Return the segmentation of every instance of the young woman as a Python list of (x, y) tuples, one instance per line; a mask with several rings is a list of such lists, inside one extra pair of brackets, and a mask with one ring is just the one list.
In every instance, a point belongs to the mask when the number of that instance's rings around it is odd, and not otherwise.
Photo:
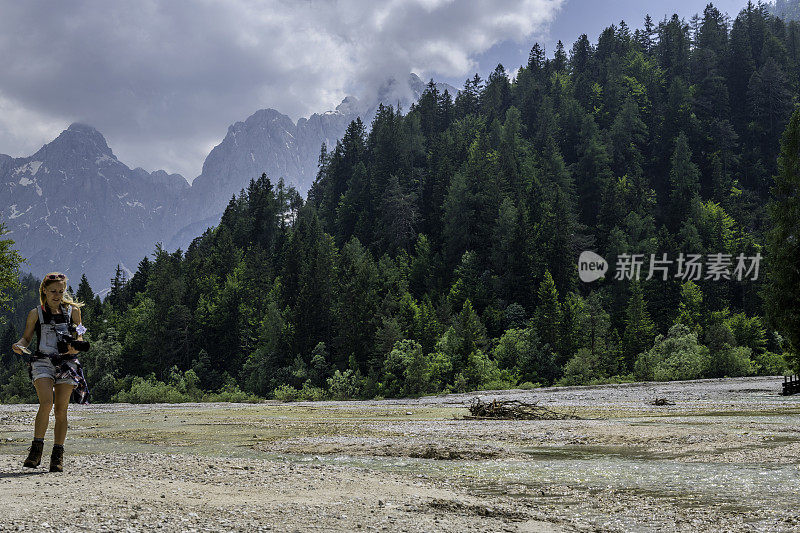
[(41, 305), (29, 312), (22, 338), (11, 348), (18, 354), (32, 354), (28, 348), (35, 330), (39, 340), (37, 351), (31, 355), (29, 370), (38, 396), (39, 406), (35, 421), (33, 442), (29, 454), (24, 463), (24, 467), (35, 468), (40, 464), (50, 412), (55, 407), (54, 445), (51, 456), (50, 472), (63, 472), (63, 455), (67, 426), (67, 410), (74, 388), (80, 403), (86, 403), (88, 391), (81, 366), (77, 359), (78, 351), (70, 344), (65, 344), (63, 334), (71, 335), (75, 340), (83, 341), (82, 334), (87, 330), (82, 326), (80, 308), (84, 303), (76, 302), (66, 291), (68, 278), (62, 273), (55, 272), (46, 275), (40, 284), (39, 295)]

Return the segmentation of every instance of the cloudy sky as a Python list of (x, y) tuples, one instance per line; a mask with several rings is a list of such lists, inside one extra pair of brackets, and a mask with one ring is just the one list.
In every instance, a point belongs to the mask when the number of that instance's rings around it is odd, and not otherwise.
[[(0, 0), (0, 152), (16, 157), (29, 156), (73, 122), (89, 123), (103, 133), (119, 159), (129, 166), (180, 172), (190, 181), (199, 174), (206, 154), (223, 139), (228, 126), (262, 108), (273, 107), (294, 119), (333, 108), (348, 94), (365, 97), (391, 75), (403, 79), (411, 72), (461, 87), (465, 79), (478, 72), (484, 79), (499, 62), (511, 72), (525, 62), (533, 42), (543, 42), (549, 55), (560, 38), (567, 47), (583, 32), (594, 42), (603, 27), (624, 19), (632, 29), (638, 28), (647, 12), (657, 21), (673, 11), (686, 18), (703, 10), (707, 0), (677, 0), (669, 4), (636, 0), (224, 0), (72, 0)], [(747, 0), (721, 0), (714, 5), (734, 16)]]

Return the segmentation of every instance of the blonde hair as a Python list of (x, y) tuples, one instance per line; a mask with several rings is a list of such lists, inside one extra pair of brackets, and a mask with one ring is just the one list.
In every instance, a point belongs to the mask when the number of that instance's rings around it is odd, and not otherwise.
[[(57, 272), (52, 272), (45, 275), (40, 283), (39, 294), (40, 304), (44, 306), (46, 301), (45, 290), (48, 286), (57, 283), (64, 283), (66, 290), (68, 278), (63, 273)], [(63, 304), (74, 306), (79, 308), (84, 306), (86, 304), (76, 300), (65, 290), (62, 300)]]

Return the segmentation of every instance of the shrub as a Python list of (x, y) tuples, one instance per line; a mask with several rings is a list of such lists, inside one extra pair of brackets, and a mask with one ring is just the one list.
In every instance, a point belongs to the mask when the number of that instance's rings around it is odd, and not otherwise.
[(212, 393), (207, 393), (202, 396), (201, 401), (206, 402), (218, 402), (241, 403), (258, 403), (262, 401), (261, 397), (243, 391), (236, 385), (233, 386), (225, 385), (218, 392)]
[(463, 371), (463, 374), (467, 381), (467, 390), (477, 390), (482, 388), (486, 388), (489, 384), (498, 384), (502, 383), (505, 385), (497, 388), (509, 388), (515, 386), (517, 381), (511, 372), (507, 370), (501, 371), (498, 367), (496, 362), (492, 359), (482, 350), (476, 349), (468, 354), (467, 360), (467, 364)]
[(606, 374), (603, 370), (603, 356), (598, 351), (594, 352), (586, 348), (581, 348), (566, 364), (563, 371), (564, 375), (557, 381), (557, 385), (561, 386), (578, 385), (587, 385), (593, 380), (605, 378)]
[(448, 387), (453, 370), (453, 365), (451, 359), (447, 354), (438, 351), (432, 355), (429, 364), (429, 377), (431, 390), (437, 392), (445, 390)]
[(299, 399), (305, 401), (317, 401), (324, 400), (326, 396), (324, 389), (312, 385), (310, 380), (304, 383), (302, 388), (299, 392)]
[(343, 373), (337, 369), (332, 376), (327, 379), (330, 397), (335, 400), (342, 400), (356, 398), (360, 395), (361, 389), (361, 377), (350, 369)]
[(89, 383), (90, 389), (90, 401), (93, 403), (102, 403), (111, 401), (112, 398), (119, 390), (117, 385), (118, 381), (110, 374), (107, 373), (95, 383)]
[(764, 352), (761, 354), (755, 354), (753, 357), (754, 372), (760, 375), (782, 375), (790, 373), (790, 366), (784, 354), (769, 352)]
[(20, 360), (16, 362), (15, 367), (7, 383), (3, 385), (0, 391), (0, 399), (5, 403), (37, 403), (38, 399), (34, 388), (31, 383), (26, 363)]
[(129, 403), (178, 403), (190, 401), (190, 399), (172, 386), (166, 384), (156, 379), (153, 373), (146, 379), (139, 377), (134, 377), (131, 385), (130, 390), (121, 390), (112, 397), (112, 402)]
[(447, 387), (452, 391), (461, 393), (462, 392), (466, 392), (471, 389), (469, 389), (468, 381), (466, 377), (462, 373), (457, 374), (451, 387)]
[(725, 320), (725, 324), (729, 327), (735, 339), (735, 346), (744, 346), (750, 348), (753, 354), (757, 355), (764, 352), (767, 344), (767, 334), (761, 318), (757, 316), (753, 317), (748, 317), (743, 313), (735, 313)]
[(549, 348), (542, 345), (534, 328), (525, 329), (510, 329), (503, 334), (493, 352), (493, 356), (500, 368), (512, 369), (520, 375), (522, 379), (532, 382), (540, 382), (551, 383), (555, 377), (557, 372), (554, 353)]
[[(186, 401), (202, 401), (204, 395), (199, 386), (200, 379), (195, 371), (192, 368), (184, 373), (179, 370), (177, 366), (173, 366), (169, 372), (168, 384), (180, 393), (185, 396)], [(224, 386), (236, 385), (228, 380)], [(219, 401), (217, 400), (205, 400), (208, 401)]]
[(411, 340), (401, 340), (396, 343), (384, 362), (384, 392), (391, 396), (401, 395), (403, 396), (423, 394), (431, 390), (431, 367), (430, 362), (424, 354), (420, 344)]
[(710, 367), (708, 375), (711, 377), (737, 377), (751, 375), (754, 371), (754, 367), (750, 359), (752, 353), (750, 348), (741, 346), (735, 347), (727, 345), (710, 353)]
[(738, 377), (752, 374), (754, 369), (750, 359), (753, 351), (750, 347), (737, 345), (737, 340), (727, 321), (708, 326), (705, 338), (705, 343), (710, 353), (710, 364), (708, 372), (708, 377)]
[(708, 348), (698, 343), (697, 333), (692, 333), (688, 327), (679, 323), (671, 327), (667, 336), (659, 335), (654, 345), (650, 350), (639, 355), (636, 360), (634, 367), (634, 373), (637, 380), (650, 380), (663, 381), (697, 379), (705, 376), (710, 367), (710, 357)]
[(282, 384), (273, 391), (273, 397), (277, 400), (283, 402), (291, 402), (299, 400), (300, 392), (296, 388), (290, 385), (286, 384)]

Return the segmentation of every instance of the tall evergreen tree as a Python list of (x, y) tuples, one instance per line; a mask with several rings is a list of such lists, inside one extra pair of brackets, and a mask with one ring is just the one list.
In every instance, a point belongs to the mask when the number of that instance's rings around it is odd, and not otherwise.
[(671, 188), (669, 218), (672, 230), (677, 230), (684, 219), (692, 215), (692, 205), (699, 201), (699, 171), (697, 167), (692, 161), (692, 154), (688, 144), (687, 138), (682, 132), (676, 140), (675, 147), (671, 161), (670, 175)]
[(800, 271), (798, 271), (798, 258), (800, 258), (800, 110), (795, 110), (782, 138), (780, 156), (778, 162), (779, 171), (771, 192), (772, 199), (769, 205), (769, 213), (772, 226), (769, 231), (767, 248), (769, 264), (766, 302), (772, 320), (789, 342), (795, 368), (800, 360), (800, 316), (797, 311), (800, 307)]
[(378, 269), (369, 253), (357, 239), (352, 239), (342, 249), (337, 270), (340, 276), (340, 281), (334, 315), (338, 334), (334, 342), (339, 359), (336, 363), (341, 367), (352, 357), (358, 368), (363, 374), (367, 372), (367, 365), (373, 354), (375, 343), (375, 332), (378, 325), (376, 319), (379, 305), (378, 294)]
[(655, 334), (655, 327), (648, 312), (641, 285), (637, 280), (632, 284), (630, 297), (626, 311), (625, 326), (623, 337), (623, 351), (625, 367), (628, 372), (633, 371), (633, 364), (637, 355), (651, 348)]
[[(544, 275), (537, 292), (538, 296), (537, 307), (533, 318), (534, 325), (540, 340), (549, 346), (549, 350), (555, 353), (561, 346), (561, 340), (559, 335), (561, 326), (561, 306), (558, 292), (554, 280), (549, 271), (545, 271)], [(560, 366), (570, 354), (557, 354), (556, 363)]]

